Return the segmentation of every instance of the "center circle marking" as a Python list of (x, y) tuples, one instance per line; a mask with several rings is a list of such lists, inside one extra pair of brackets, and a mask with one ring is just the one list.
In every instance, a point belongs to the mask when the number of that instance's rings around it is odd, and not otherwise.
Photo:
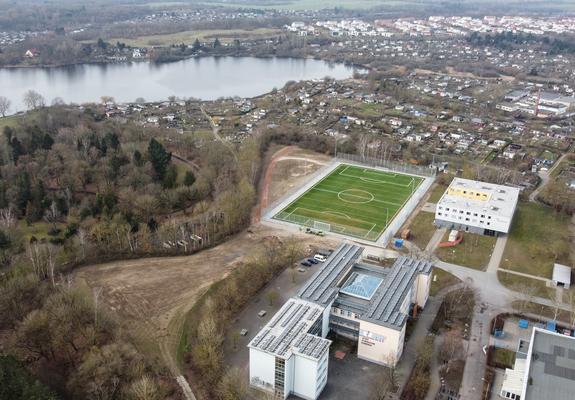
[(342, 201), (349, 203), (356, 204), (365, 204), (370, 202), (374, 200), (374, 196), (369, 192), (363, 190), (357, 189), (348, 189), (338, 193), (338, 198)]

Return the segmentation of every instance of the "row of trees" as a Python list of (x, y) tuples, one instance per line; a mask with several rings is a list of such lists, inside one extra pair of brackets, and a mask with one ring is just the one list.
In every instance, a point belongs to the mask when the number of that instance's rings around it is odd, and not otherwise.
[(191, 350), (186, 356), (186, 361), (200, 379), (200, 389), (207, 398), (217, 398), (223, 400), (238, 400), (246, 398), (246, 386), (236, 370), (227, 370), (223, 361), (223, 351), (224, 337), (221, 332), (225, 332), (237, 314), (251, 298), (284, 269), (293, 265), (304, 253), (301, 243), (296, 238), (290, 238), (283, 242), (273, 240), (263, 243), (262, 248), (254, 254), (251, 260), (227, 278), (200, 300), (189, 314), (190, 316), (188, 338)]

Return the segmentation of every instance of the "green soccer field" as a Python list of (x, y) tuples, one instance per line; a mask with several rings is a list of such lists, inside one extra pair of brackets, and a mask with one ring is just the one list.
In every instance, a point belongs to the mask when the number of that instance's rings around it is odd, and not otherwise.
[(424, 179), (419, 177), (391, 172), (387, 172), (361, 167), (342, 164), (276, 215), (273, 218), (301, 225), (372, 241), (376, 241), (406, 202)]

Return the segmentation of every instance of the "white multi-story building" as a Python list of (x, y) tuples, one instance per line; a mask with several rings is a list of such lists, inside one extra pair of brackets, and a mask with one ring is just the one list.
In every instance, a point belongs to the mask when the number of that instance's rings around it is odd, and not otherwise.
[(326, 385), (330, 341), (325, 338), (330, 331), (357, 341), (359, 358), (383, 365), (396, 365), (403, 351), (406, 323), (413, 306), (424, 307), (428, 298), (431, 281), (430, 277), (432, 266), (429, 262), (400, 256), (391, 268), (365, 263), (360, 259), (364, 249), (356, 245), (344, 244), (337, 248), (321, 267), (302, 287), (295, 298), (290, 299), (248, 345), (250, 352), (250, 384), (284, 399), (291, 394), (306, 399), (316, 399)]
[(543, 399), (564, 400), (573, 400), (575, 391), (575, 338), (535, 327), (532, 332), (530, 342), (520, 341), (517, 351), (513, 368), (506, 370), (499, 396), (506, 399), (517, 400), (539, 400)]
[(442, 227), (491, 236), (500, 236), (509, 232), (518, 201), (519, 193), (519, 188), (459, 178), (454, 178), (452, 182), (437, 204), (435, 215), (435, 224)]
[(249, 344), (250, 368), (250, 385), (275, 394), (277, 398), (285, 399), (291, 394), (306, 399), (316, 399), (323, 389), (327, 381), (328, 356), (330, 341), (323, 338), (327, 333), (327, 327), (323, 327), (323, 320), (324, 308), (300, 299), (291, 298)]

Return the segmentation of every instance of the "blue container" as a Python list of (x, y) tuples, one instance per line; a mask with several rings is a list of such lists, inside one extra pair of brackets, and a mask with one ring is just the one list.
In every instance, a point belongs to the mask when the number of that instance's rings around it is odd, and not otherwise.
[(546, 327), (547, 330), (554, 332), (556, 332), (556, 321), (548, 321)]
[(403, 246), (404, 240), (402, 239), (396, 239), (395, 242), (395, 247), (398, 248), (402, 248)]
[(520, 319), (518, 324), (519, 328), (523, 329), (527, 329), (529, 325), (529, 322), (527, 321), (528, 320)]

